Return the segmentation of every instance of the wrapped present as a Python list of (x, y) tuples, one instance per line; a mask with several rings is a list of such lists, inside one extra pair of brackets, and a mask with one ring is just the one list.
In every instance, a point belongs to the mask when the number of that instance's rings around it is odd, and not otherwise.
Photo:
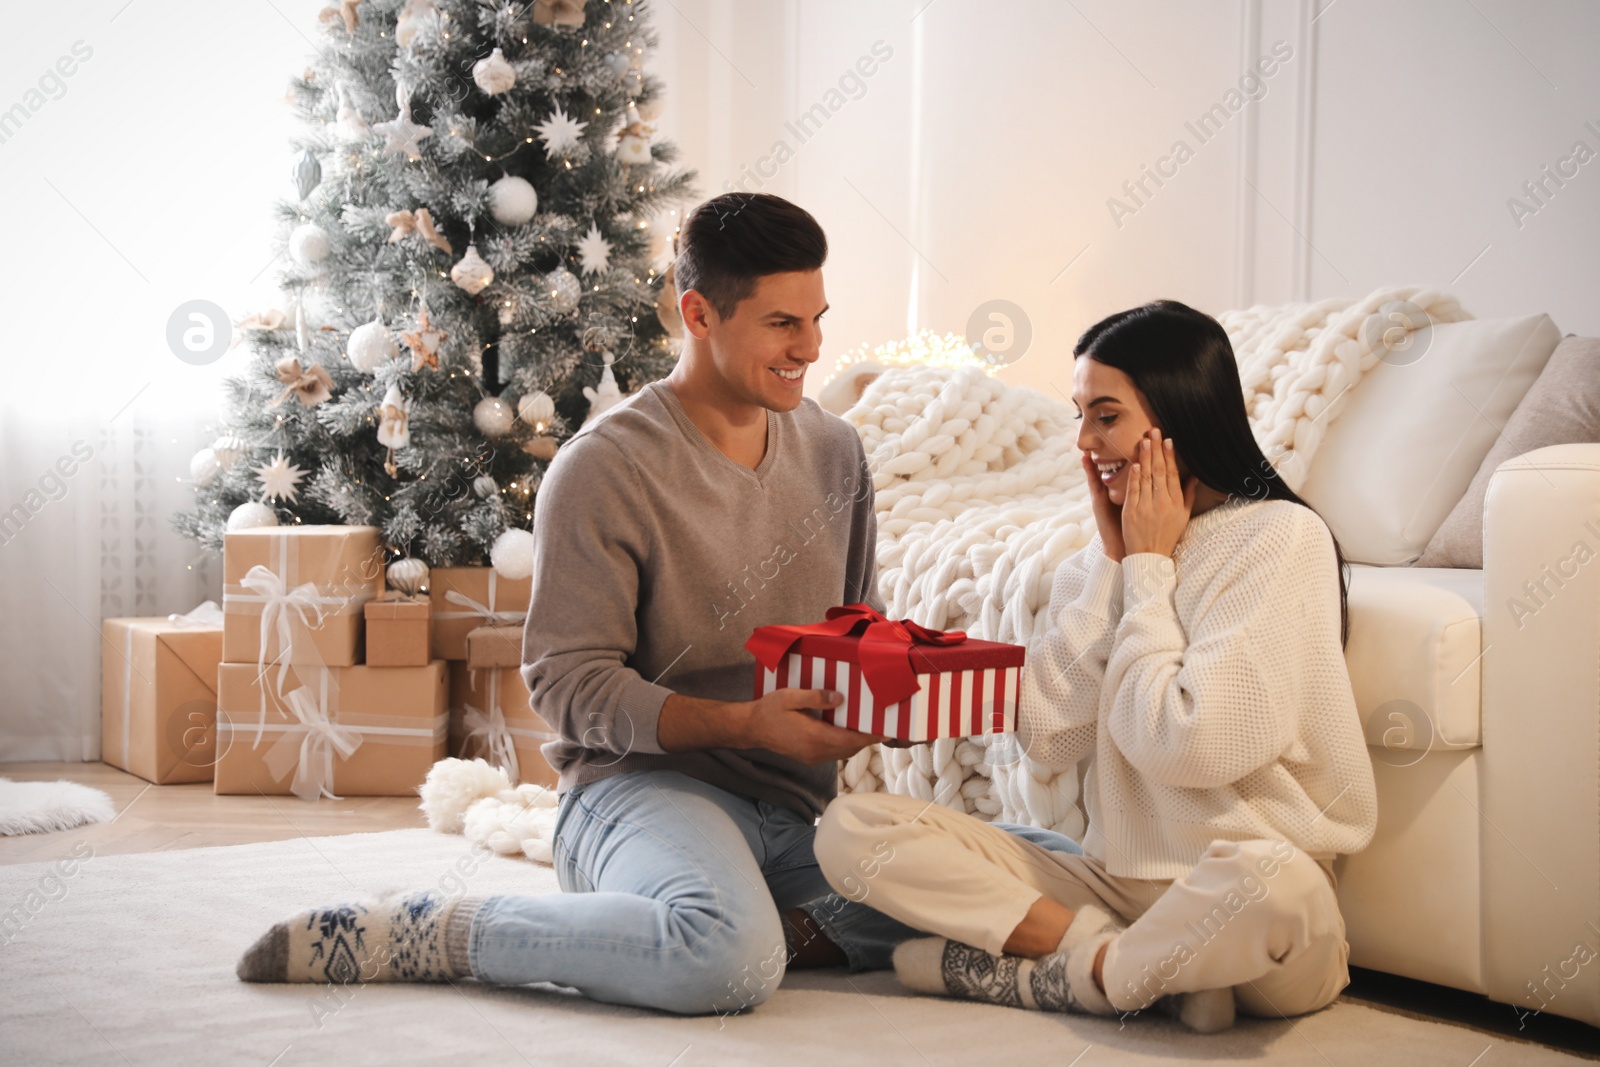
[[(432, 661), (427, 666), (394, 668), (293, 666), (280, 692), (276, 670), (262, 672), (253, 664), (222, 664), (218, 671), (217, 757), (214, 780), (216, 794), (292, 794), (303, 799), (414, 795), (435, 762), (447, 756), (448, 678), (444, 661)], [(264, 700), (265, 714), (256, 710)]]
[(366, 665), (376, 667), (397, 667), (426, 666), (430, 660), (430, 623), (431, 603), (427, 600), (394, 595), (367, 602), (364, 609), (366, 637)]
[(222, 619), (197, 621), (191, 616), (105, 619), (102, 624), (102, 761), (159, 784), (211, 781), (215, 749), (217, 667), (222, 655)]
[(523, 637), (523, 626), (481, 626), (469, 632), (467, 640), (467, 665), (474, 669), (509, 667), (520, 667)]
[(542, 744), (559, 739), (532, 708), (528, 691), (518, 668), (508, 667), (475, 669), (459, 662), (451, 664), (451, 753), (462, 758), (482, 758), (505, 770), (514, 783), (531, 782), (554, 788), (559, 778), (540, 752)]
[(844, 694), (844, 702), (822, 717), (841, 727), (912, 742), (1013, 731), (1025, 646), (967, 638), (964, 632), (931, 630), (906, 619), (890, 621), (863, 602), (828, 609), (826, 622), (808, 625), (771, 625), (757, 628), (745, 646), (756, 658), (754, 696), (783, 688), (834, 689)]
[(384, 566), (378, 531), (374, 526), (327, 526), (271, 527), (227, 532), (224, 550), (224, 610), (223, 659), (230, 663), (276, 664), (301, 663), (337, 667), (360, 663), (364, 604), (382, 594)]
[(532, 578), (511, 580), (500, 577), (491, 567), (448, 567), (432, 569), (430, 577), (430, 595), (432, 599), (431, 652), (435, 658), (464, 661), (467, 657), (467, 634), (480, 626), (522, 626), (531, 600)]

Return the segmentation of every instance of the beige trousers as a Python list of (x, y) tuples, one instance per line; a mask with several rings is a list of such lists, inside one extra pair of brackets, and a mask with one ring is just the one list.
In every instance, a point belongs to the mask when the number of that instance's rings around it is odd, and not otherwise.
[(1119, 1012), (1142, 1011), (1164, 994), (1232, 987), (1239, 1011), (1258, 1016), (1291, 1016), (1325, 1007), (1349, 984), (1344, 922), (1337, 906), (1331, 869), (1283, 841), (1213, 841), (1186, 877), (1152, 880), (1114, 876), (1095, 858), (1047, 851), (961, 812), (903, 796), (876, 793), (840, 795), (824, 812), (815, 840), (815, 853), (825, 877), (838, 892), (912, 926), (997, 953), (1038, 898), (1046, 897), (1072, 910), (1097, 903), (1130, 924), (1107, 951), (1102, 972), (1108, 998)]

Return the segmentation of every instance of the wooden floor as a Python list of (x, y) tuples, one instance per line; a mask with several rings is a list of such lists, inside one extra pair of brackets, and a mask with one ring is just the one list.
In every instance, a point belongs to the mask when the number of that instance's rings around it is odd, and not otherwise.
[(136, 776), (101, 763), (21, 762), (0, 764), (0, 776), (19, 781), (68, 780), (101, 789), (111, 796), (118, 814), (112, 821), (64, 831), (16, 836), (0, 836), (0, 865), (47, 861), (67, 856), (79, 840), (91, 841), (97, 855), (140, 853), (417, 827), (426, 826), (417, 797), (355, 797), (307, 802), (292, 796), (217, 796), (209, 783), (155, 786)]

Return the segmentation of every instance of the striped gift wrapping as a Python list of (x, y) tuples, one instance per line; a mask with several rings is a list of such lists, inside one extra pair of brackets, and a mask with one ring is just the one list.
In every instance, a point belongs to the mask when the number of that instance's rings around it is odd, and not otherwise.
[(780, 688), (837, 689), (846, 699), (825, 718), (836, 725), (868, 733), (910, 741), (1013, 732), (1022, 666), (1003, 667), (920, 674), (921, 688), (914, 696), (887, 706), (876, 706), (859, 664), (830, 658), (790, 652), (784, 656), (775, 672), (756, 665), (756, 698)]

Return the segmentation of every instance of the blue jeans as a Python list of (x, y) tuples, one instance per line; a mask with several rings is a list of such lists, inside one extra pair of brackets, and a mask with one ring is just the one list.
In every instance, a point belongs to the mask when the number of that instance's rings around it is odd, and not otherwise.
[[(888, 967), (894, 946), (919, 932), (868, 907), (832, 893), (813, 856), (814, 823), (790, 809), (745, 798), (671, 770), (624, 773), (575, 787), (562, 797), (552, 855), (562, 895), (502, 895), (488, 898), (471, 923), (468, 960), (475, 979), (507, 985), (550, 982), (575, 988), (593, 1000), (662, 1009), (681, 1014), (727, 1013), (760, 1003), (776, 991), (790, 954), (780, 913), (799, 906), (843, 952), (852, 970)], [(1048, 848), (1079, 852), (1069, 838), (1034, 828), (1006, 827)]]

